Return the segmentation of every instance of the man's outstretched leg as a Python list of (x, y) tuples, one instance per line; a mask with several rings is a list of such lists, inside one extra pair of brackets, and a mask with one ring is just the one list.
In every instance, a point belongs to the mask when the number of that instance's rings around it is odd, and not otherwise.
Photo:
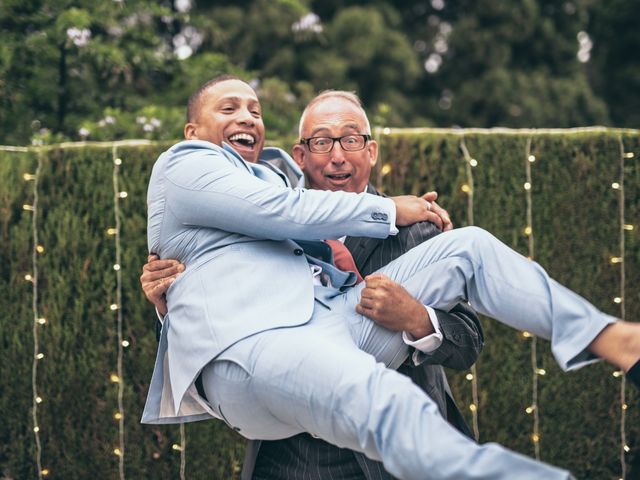
[(427, 478), (442, 479), (560, 479), (571, 478), (567, 472), (511, 452), (496, 444), (479, 445), (458, 432), (440, 416), (436, 404), (408, 379), (376, 362), (372, 356), (358, 349), (343, 318), (317, 304), (312, 321), (303, 326), (267, 331), (238, 342), (205, 368), (203, 375), (204, 389), (213, 408), (234, 429), (249, 438), (271, 439), (284, 437), (307, 431), (339, 446), (361, 451), (376, 460), (382, 460), (387, 470), (398, 478), (422, 480)]
[[(577, 368), (587, 362), (595, 360), (597, 355), (613, 363), (626, 371), (640, 358), (640, 324), (621, 322), (597, 309), (587, 301), (550, 278), (540, 266), (512, 250), (487, 232), (475, 227), (466, 227), (442, 234), (415, 248), (379, 271), (400, 283), (414, 296), (427, 305), (445, 310), (461, 300), (468, 300), (477, 311), (520, 330), (528, 330), (543, 338), (550, 339), (553, 353), (563, 369)], [(340, 300), (347, 309), (358, 303), (363, 286), (359, 286), (344, 294)]]

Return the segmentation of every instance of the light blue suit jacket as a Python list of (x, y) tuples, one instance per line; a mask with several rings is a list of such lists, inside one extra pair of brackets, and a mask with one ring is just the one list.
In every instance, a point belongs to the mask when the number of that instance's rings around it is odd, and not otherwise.
[[(283, 176), (275, 167), (247, 163), (227, 145), (222, 148), (206, 141), (186, 141), (177, 144), (161, 155), (154, 166), (148, 189), (148, 248), (162, 258), (174, 258), (185, 264), (186, 270), (167, 291), (168, 312), (164, 322), (152, 380), (142, 421), (146, 423), (170, 423), (208, 418), (215, 415), (196, 393), (193, 383), (202, 368), (232, 344), (261, 331), (307, 323), (312, 315), (315, 291), (330, 296), (355, 283), (355, 275), (342, 272), (332, 265), (305, 254), (319, 246), (312, 241), (349, 235), (385, 238), (395, 227), (395, 207), (391, 199), (363, 193), (330, 192), (290, 188)], [(314, 289), (309, 263), (319, 264), (331, 279), (332, 289)], [(265, 154), (271, 158), (279, 154), (285, 163), (292, 163), (287, 153), (271, 148)]]

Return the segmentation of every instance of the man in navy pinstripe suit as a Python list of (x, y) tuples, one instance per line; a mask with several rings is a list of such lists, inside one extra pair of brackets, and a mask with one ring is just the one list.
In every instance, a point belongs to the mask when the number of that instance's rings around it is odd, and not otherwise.
[[(305, 433), (283, 440), (265, 442), (253, 441), (249, 443), (243, 467), (243, 480), (300, 478), (321, 480), (326, 478), (380, 480), (393, 478), (379, 462), (372, 461), (362, 454), (339, 448)], [(449, 312), (430, 310), (429, 314), (438, 326), (438, 346), (433, 349), (429, 363), (416, 367), (409, 361), (398, 370), (410, 377), (436, 402), (442, 415), (460, 431), (471, 437), (471, 432), (453, 399), (442, 365), (459, 370), (466, 369), (475, 362), (482, 348), (483, 338), (478, 318), (468, 306), (460, 304)], [(345, 151), (334, 144), (327, 153), (315, 153), (301, 145), (294, 146), (293, 157), (306, 175), (306, 183), (310, 188), (379, 194), (369, 182), (371, 169), (377, 158), (377, 150)], [(348, 134), (353, 129), (358, 132), (370, 131), (367, 118), (356, 94), (342, 91), (327, 91), (311, 101), (303, 113), (300, 123), (300, 138), (308, 138)], [(398, 235), (384, 239), (357, 237), (345, 237), (344, 244), (352, 254), (359, 271), (364, 276), (370, 275), (415, 246), (441, 232), (432, 222), (423, 222), (399, 229)], [(394, 329), (402, 330), (408, 314), (418, 318), (426, 313), (424, 307), (396, 283), (387, 278), (375, 276), (367, 280), (372, 287), (372, 302), (377, 302), (378, 314), (391, 322)], [(449, 217), (443, 212), (445, 222)]]

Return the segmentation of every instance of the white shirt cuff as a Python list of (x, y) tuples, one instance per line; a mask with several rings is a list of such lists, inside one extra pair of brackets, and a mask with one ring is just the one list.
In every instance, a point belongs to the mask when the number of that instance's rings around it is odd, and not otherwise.
[(433, 352), (441, 346), (443, 339), (443, 334), (442, 334), (437, 316), (433, 308), (425, 305), (425, 306), (434, 329), (434, 333), (416, 340), (412, 335), (404, 331), (402, 335), (404, 343), (416, 349), (413, 355), (413, 360), (415, 364), (419, 363), (418, 357), (420, 352), (427, 354)]
[(389, 235), (393, 236), (397, 235), (399, 231), (396, 225), (396, 211), (395, 202), (389, 198), (384, 198), (384, 200), (390, 202), (389, 214), (388, 218), (389, 222), (389, 229), (390, 227)]
[(163, 325), (164, 317), (164, 316), (160, 314), (156, 307), (155, 309), (156, 313), (158, 319), (161, 325), (162, 323)]

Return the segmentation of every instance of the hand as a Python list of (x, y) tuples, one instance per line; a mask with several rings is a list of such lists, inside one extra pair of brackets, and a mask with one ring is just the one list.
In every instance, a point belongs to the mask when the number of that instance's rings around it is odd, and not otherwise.
[(400, 285), (381, 273), (375, 273), (364, 278), (366, 286), (361, 292), (361, 300), (356, 306), (357, 312), (368, 317), (380, 325), (392, 331), (405, 331), (417, 339), (434, 333), (434, 329), (427, 311), (425, 307)]
[[(417, 197), (412, 195), (406, 195), (402, 196), (390, 197), (394, 202), (396, 207), (396, 226), (408, 226), (423, 221), (432, 220), (439, 217), (431, 213), (431, 202), (421, 197)], [(442, 226), (442, 222), (440, 221), (439, 229)]]
[(438, 196), (436, 191), (425, 193), (421, 198), (431, 203), (430, 213), (436, 218), (429, 218), (429, 220), (435, 224), (443, 231), (447, 231), (452, 229), (453, 225), (448, 213), (448, 212), (436, 203)]
[(143, 266), (142, 274), (140, 280), (142, 288), (147, 299), (154, 304), (160, 315), (164, 316), (167, 312), (167, 307), (165, 293), (181, 272), (185, 269), (184, 265), (175, 260), (160, 260), (157, 255), (148, 255), (148, 263)]

